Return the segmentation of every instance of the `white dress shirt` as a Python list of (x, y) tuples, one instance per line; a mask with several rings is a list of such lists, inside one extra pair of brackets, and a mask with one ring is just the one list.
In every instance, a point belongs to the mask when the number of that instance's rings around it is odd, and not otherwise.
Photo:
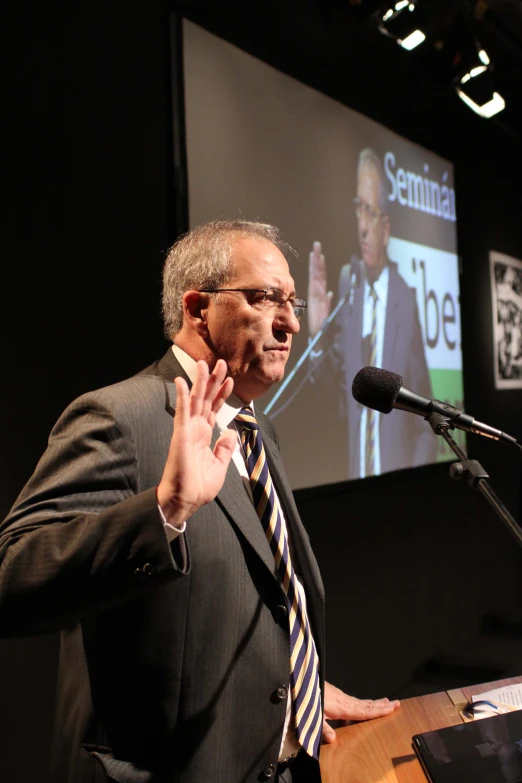
[[(235, 418), (242, 408), (248, 406), (255, 413), (253, 402), (246, 403), (241, 401), (233, 392), (216, 415), (216, 426), (222, 431), (226, 428), (237, 430), (237, 441), (232, 455), (232, 459), (242, 479), (246, 490), (253, 503), (253, 496), (245, 459), (240, 441), (240, 435), (235, 423)], [(288, 684), (288, 694), (285, 721), (279, 755), (279, 760), (285, 759), (299, 751), (300, 747), (296, 737), (292, 719), (292, 707), (291, 690)], [(173, 344), (172, 349), (176, 358), (192, 382), (196, 379), (197, 362), (178, 346)], [(166, 527), (167, 537), (171, 540), (185, 530), (185, 522), (182, 529), (177, 529), (169, 525), (163, 517)], [(304, 610), (306, 613), (306, 597), (302, 584), (296, 576), (297, 585), (303, 605)], [(286, 527), (282, 506), (279, 502), (282, 525)]]
[[(377, 295), (376, 308), (377, 341), (376, 348), (376, 366), (382, 368), (383, 349), (389, 274), (389, 268), (385, 265), (378, 279), (374, 282), (373, 287)], [(364, 283), (364, 303), (363, 308), (362, 339), (371, 335), (372, 325), (373, 298), (370, 292), (371, 287), (366, 277)], [(365, 477), (365, 453), (366, 441), (365, 437), (368, 409), (363, 407), (360, 425), (360, 477)], [(379, 426), (381, 413), (375, 410), (375, 438), (374, 443), (375, 475), (379, 475), (381, 471)]]

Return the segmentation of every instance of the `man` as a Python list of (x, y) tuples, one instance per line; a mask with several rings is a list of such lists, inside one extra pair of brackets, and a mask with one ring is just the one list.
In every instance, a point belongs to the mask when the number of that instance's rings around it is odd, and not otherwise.
[[(355, 209), (361, 258), (340, 270), (339, 297), (346, 297), (346, 304), (340, 311), (334, 324), (334, 336), (330, 353), (342, 393), (341, 409), (348, 422), (348, 478), (357, 478), (407, 467), (429, 463), (435, 459), (436, 439), (422, 420), (405, 412), (395, 411), (392, 415), (384, 416), (357, 403), (351, 393), (353, 378), (364, 365), (382, 367), (402, 375), (405, 386), (429, 398), (432, 394), (414, 289), (410, 289), (387, 254), (390, 229), (385, 173), (380, 159), (372, 149), (366, 148), (359, 155)], [(326, 266), (320, 243), (316, 242), (310, 257), (308, 322), (311, 338), (319, 332), (330, 312), (332, 293), (327, 291)], [(328, 351), (328, 334), (314, 354), (317, 363), (321, 354)]]
[[(117, 781), (121, 783), (246, 783), (264, 780), (320, 780), (317, 753), (322, 725), (323, 591), (319, 572), (287, 483), (272, 426), (258, 411), (254, 401), (282, 377), (304, 302), (296, 297), (283, 245), (273, 227), (256, 223), (219, 221), (197, 228), (174, 244), (165, 263), (163, 304), (166, 332), (174, 343), (163, 358), (134, 378), (79, 398), (65, 411), (53, 430), (47, 450), (0, 532), (0, 628), (11, 635), (61, 630), (60, 674), (54, 753), (54, 783)], [(331, 718), (361, 718), (389, 714), (398, 704), (387, 700), (363, 703), (326, 684), (324, 691), (324, 715)], [(325, 739), (334, 739), (334, 731), (325, 724)]]

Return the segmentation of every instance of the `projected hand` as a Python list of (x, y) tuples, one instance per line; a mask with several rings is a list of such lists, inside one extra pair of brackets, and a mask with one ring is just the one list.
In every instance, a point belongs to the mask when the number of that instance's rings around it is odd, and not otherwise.
[(173, 434), (162, 478), (157, 490), (158, 502), (168, 522), (178, 527), (200, 507), (214, 499), (224, 483), (226, 473), (238, 435), (233, 430), (225, 429), (212, 450), (210, 446), (212, 433), (217, 413), (232, 391), (233, 379), (226, 378), (227, 368), (225, 361), (219, 359), (211, 375), (206, 361), (199, 361), (197, 365), (197, 376), (190, 393), (184, 378), (175, 378), (177, 401)]
[(308, 298), (308, 324), (310, 336), (314, 337), (322, 326), (330, 312), (333, 292), (327, 290), (326, 262), (322, 252), (321, 243), (317, 241), (313, 245), (313, 249), (309, 256), (309, 275)]
[(326, 719), (337, 720), (354, 720), (361, 721), (381, 717), (391, 713), (400, 706), (400, 702), (396, 700), (392, 701), (386, 698), (375, 700), (360, 700), (345, 693), (338, 688), (325, 681), (324, 701), (323, 742), (328, 743), (335, 741), (335, 730), (327, 723)]

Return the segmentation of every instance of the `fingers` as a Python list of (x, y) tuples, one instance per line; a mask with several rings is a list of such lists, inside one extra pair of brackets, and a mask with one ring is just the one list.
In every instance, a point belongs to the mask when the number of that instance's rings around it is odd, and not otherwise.
[(176, 377), (174, 381), (176, 388), (177, 395), (176, 400), (176, 416), (178, 427), (188, 420), (190, 406), (189, 395), (189, 390), (186, 381), (181, 377)]
[(220, 358), (216, 363), (213, 372), (209, 374), (208, 364), (202, 360), (198, 361), (196, 375), (190, 394), (190, 415), (195, 416), (203, 416), (206, 420), (212, 415), (213, 419), (233, 389), (233, 379), (226, 378), (227, 370), (227, 363)]
[(322, 252), (321, 243), (317, 241), (313, 243), (313, 249), (309, 256), (310, 270), (311, 276), (321, 279), (326, 278), (326, 267), (325, 258)]
[(372, 703), (376, 709), (382, 709), (389, 708), (394, 709), (401, 705), (399, 700), (391, 700), (391, 701), (387, 698), (382, 698), (380, 699), (374, 700), (370, 703)]
[(203, 361), (198, 361), (196, 368), (196, 375), (190, 394), (190, 414), (193, 416), (201, 415), (202, 413), (204, 399), (209, 377), (209, 369), (207, 363)]
[(230, 395), (233, 389), (233, 382), (232, 378), (227, 378), (222, 385), (213, 401), (211, 410), (206, 418), (210, 426), (213, 428), (215, 424), (217, 414), (226, 400)]
[(397, 700), (391, 701), (387, 698), (375, 700), (367, 700), (363, 702), (364, 706), (364, 719), (371, 719), (384, 716), (391, 713), (400, 706), (400, 702)]
[(312, 250), (309, 255), (309, 257), (311, 260), (313, 255), (317, 256), (321, 254), (321, 243), (317, 241), (313, 242)]
[(326, 720), (323, 720), (322, 738), (323, 742), (328, 743), (335, 741), (336, 737), (335, 730), (328, 724)]
[(227, 369), (226, 364), (223, 360), (218, 360), (212, 373), (207, 378), (203, 396), (202, 405), (200, 413), (207, 419), (213, 407), (216, 396), (226, 376)]
[(325, 689), (325, 717), (331, 719), (354, 720), (368, 720), (388, 715), (400, 706), (400, 702), (397, 700), (391, 701), (387, 698), (375, 700), (368, 699), (362, 700), (349, 696), (330, 686), (330, 693), (333, 693), (335, 699), (329, 698), (327, 704), (326, 693)]
[(214, 413), (217, 413), (221, 408), (224, 402), (225, 402), (232, 392), (234, 384), (233, 378), (228, 377), (224, 381), (219, 388), (217, 393), (214, 397), (212, 401), (212, 409)]

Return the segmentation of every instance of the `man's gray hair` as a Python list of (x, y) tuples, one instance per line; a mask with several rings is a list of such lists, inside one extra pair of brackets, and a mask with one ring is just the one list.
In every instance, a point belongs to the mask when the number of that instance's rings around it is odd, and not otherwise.
[(233, 272), (232, 266), (233, 246), (234, 239), (257, 237), (264, 239), (274, 244), (286, 258), (296, 253), (281, 238), (277, 228), (269, 224), (240, 220), (217, 220), (198, 226), (179, 238), (169, 250), (164, 267), (162, 305), (165, 335), (170, 340), (180, 331), (183, 321), (183, 295), (186, 291), (220, 287), (225, 284)]
[(378, 176), (379, 191), (378, 189), (379, 207), (382, 213), (388, 214), (388, 195), (386, 177), (382, 161), (379, 155), (371, 148), (364, 148), (359, 154), (358, 167), (357, 172), (359, 177), (362, 169), (368, 166), (373, 166)]

